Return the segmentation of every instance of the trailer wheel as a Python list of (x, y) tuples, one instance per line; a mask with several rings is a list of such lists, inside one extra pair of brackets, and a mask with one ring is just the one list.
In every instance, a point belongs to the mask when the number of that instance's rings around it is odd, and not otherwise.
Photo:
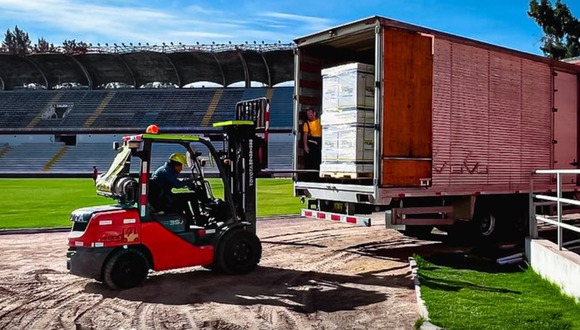
[(220, 241), (217, 251), (216, 262), (219, 270), (227, 274), (245, 274), (255, 269), (261, 258), (262, 249), (260, 239), (254, 234), (245, 230), (235, 230), (225, 234)]
[(501, 224), (498, 220), (499, 213), (487, 203), (486, 204), (482, 203), (482, 204), (476, 206), (473, 219), (474, 233), (476, 240), (484, 241), (488, 241), (492, 242), (499, 239), (502, 234), (502, 228)]
[(121, 290), (135, 287), (141, 284), (146, 279), (149, 267), (145, 255), (141, 252), (137, 250), (127, 249), (122, 249), (115, 252), (106, 263), (104, 270), (104, 282), (113, 289)]
[(496, 217), (493, 213), (489, 212), (486, 212), (483, 216), (482, 214), (478, 220), (477, 218), (477, 224), (479, 231), (480, 234), (484, 237), (490, 237), (494, 235), (497, 231), (497, 221)]

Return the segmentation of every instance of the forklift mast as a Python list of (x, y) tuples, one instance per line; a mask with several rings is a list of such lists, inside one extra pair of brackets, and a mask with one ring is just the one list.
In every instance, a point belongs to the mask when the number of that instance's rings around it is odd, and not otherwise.
[(258, 153), (259, 169), (262, 170), (268, 168), (268, 144), (270, 124), (270, 107), (269, 100), (265, 97), (254, 99), (241, 101), (236, 104), (236, 120), (249, 120), (255, 123), (255, 137), (254, 146)]
[(251, 121), (230, 121), (213, 124), (215, 126), (224, 128), (225, 161), (229, 164), (229, 185), (236, 214), (240, 217), (239, 221), (248, 223), (248, 230), (254, 233), (256, 232), (256, 200), (257, 202), (256, 178), (258, 167), (256, 160), (257, 153), (254, 145), (255, 131), (254, 123)]
[(229, 161), (230, 169), (229, 181), (236, 213), (241, 217), (240, 221), (247, 222), (249, 231), (256, 233), (257, 200), (256, 178), (261, 170), (267, 167), (267, 148), (269, 121), (269, 103), (266, 97), (238, 102), (236, 106), (236, 120), (214, 124), (215, 127), (223, 127), (224, 133), (225, 158)]

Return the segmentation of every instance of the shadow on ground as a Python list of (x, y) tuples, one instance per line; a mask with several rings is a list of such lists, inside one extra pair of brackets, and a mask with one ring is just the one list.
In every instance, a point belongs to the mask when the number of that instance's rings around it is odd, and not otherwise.
[(114, 291), (99, 283), (93, 282), (86, 284), (85, 292), (101, 294), (107, 298), (116, 298), (134, 301), (153, 303), (176, 305), (212, 302), (235, 305), (261, 305), (282, 306), (304, 314), (317, 311), (330, 312), (345, 310), (352, 310), (387, 300), (388, 296), (383, 292), (379, 291), (379, 287), (389, 287), (412, 288), (412, 283), (406, 274), (396, 276), (373, 273), (354, 275), (345, 275), (267, 267), (259, 267), (253, 272), (246, 275), (232, 276), (217, 274), (199, 268), (193, 269), (189, 272), (175, 273), (170, 272), (152, 275), (143, 286), (123, 291)]

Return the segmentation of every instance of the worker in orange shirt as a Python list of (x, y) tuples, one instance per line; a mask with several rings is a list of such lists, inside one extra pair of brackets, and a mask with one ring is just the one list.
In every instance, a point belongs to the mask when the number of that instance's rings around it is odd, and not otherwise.
[(319, 170), (321, 161), (321, 157), (322, 129), (320, 120), (317, 116), (316, 111), (312, 107), (308, 107), (306, 112), (307, 116), (307, 121), (303, 125), (303, 145), (305, 153), (305, 168)]

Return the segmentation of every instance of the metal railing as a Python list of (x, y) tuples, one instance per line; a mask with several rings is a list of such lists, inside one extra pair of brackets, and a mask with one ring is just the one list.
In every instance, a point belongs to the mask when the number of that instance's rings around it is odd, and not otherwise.
[[(531, 238), (538, 238), (538, 221), (550, 224), (556, 226), (557, 232), (557, 241), (558, 249), (562, 250), (563, 246), (569, 244), (578, 243), (580, 240), (563, 243), (563, 229), (569, 230), (580, 234), (580, 228), (563, 222), (563, 205), (572, 205), (580, 207), (580, 201), (573, 199), (563, 197), (563, 184), (562, 175), (576, 175), (580, 176), (580, 169), (569, 169), (567, 170), (537, 170), (532, 173), (530, 188), (530, 203), (529, 201), (530, 213), (529, 234)], [(534, 175), (554, 175), (556, 180), (556, 196), (547, 195), (534, 193)], [(556, 216), (551, 216), (540, 214), (536, 214), (537, 206), (543, 202), (538, 203), (534, 200), (539, 200), (550, 203), (555, 203), (556, 209)]]

